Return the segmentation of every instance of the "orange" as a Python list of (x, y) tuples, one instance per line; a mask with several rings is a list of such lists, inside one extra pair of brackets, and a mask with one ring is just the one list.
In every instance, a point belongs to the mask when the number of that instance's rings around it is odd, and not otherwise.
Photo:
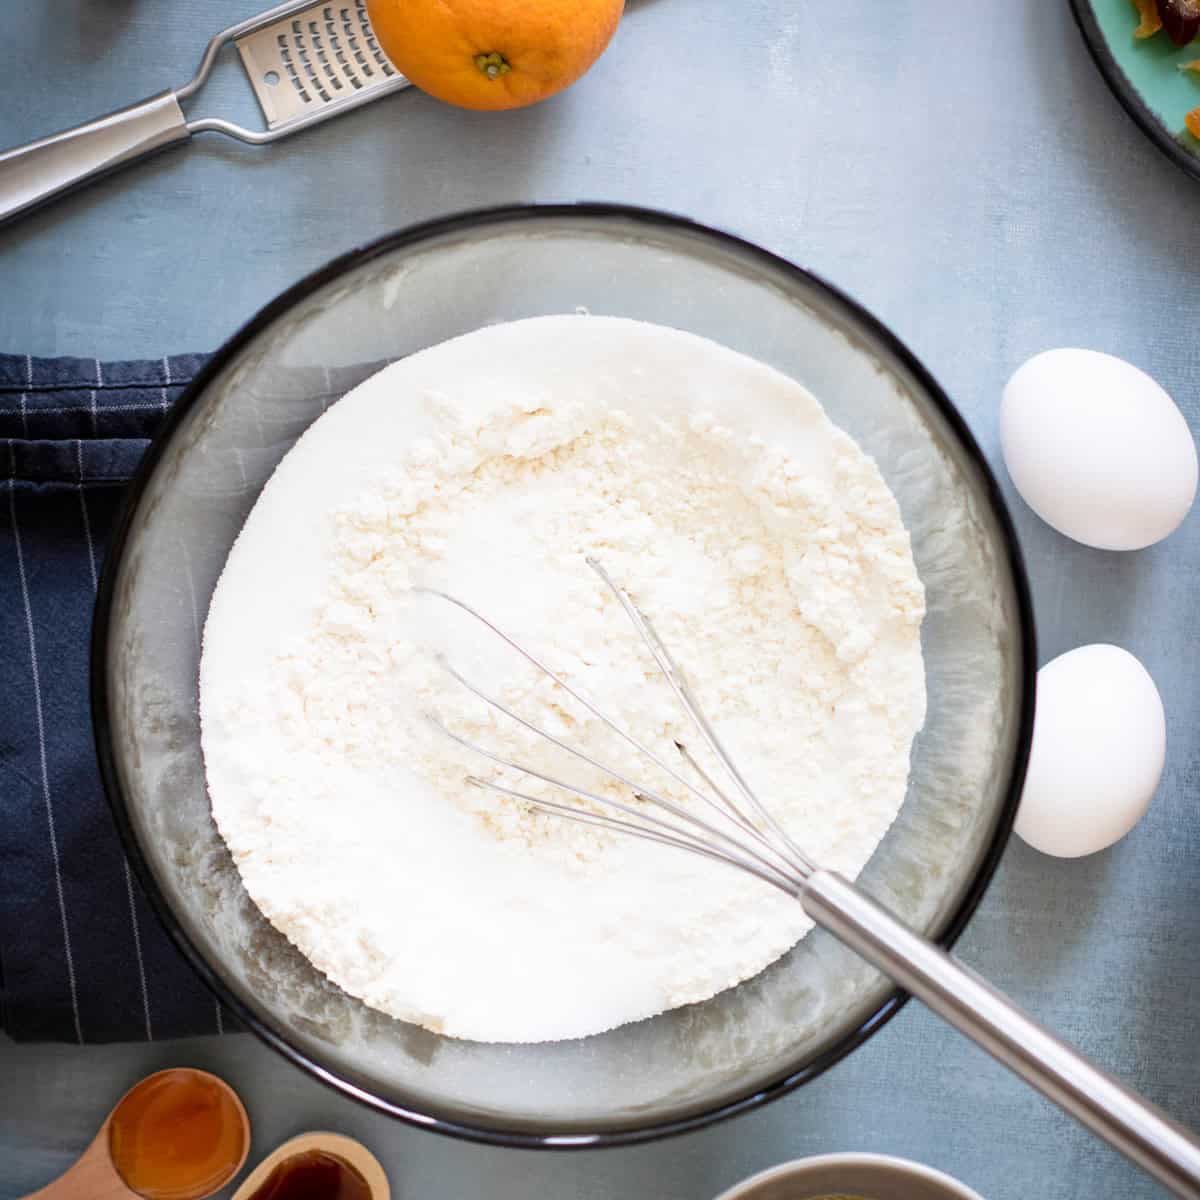
[(469, 109), (496, 110), (526, 106), (559, 92), (583, 75), (605, 49), (621, 17), (625, 0), (367, 0), (368, 14), (382, 48), (394, 65), (418, 87), (441, 100)]
[(1139, 39), (1144, 39), (1154, 36), (1162, 27), (1162, 22), (1159, 13), (1156, 0), (1132, 0), (1138, 11), (1140, 22), (1133, 35)]
[[(1200, 140), (1200, 106), (1184, 115), (1185, 126), (1195, 139)], [(1200, 74), (1200, 58), (1182, 64), (1182, 69)]]

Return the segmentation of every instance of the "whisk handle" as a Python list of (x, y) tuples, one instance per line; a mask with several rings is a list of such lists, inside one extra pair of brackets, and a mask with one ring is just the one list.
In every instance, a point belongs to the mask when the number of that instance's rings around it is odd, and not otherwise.
[(1200, 1143), (1153, 1105), (1094, 1064), (1026, 1014), (996, 988), (916, 933), (834, 871), (818, 871), (808, 878), (798, 896), (810, 916), (850, 948), (925, 1003), (930, 1009), (1178, 1196), (1200, 1200)]

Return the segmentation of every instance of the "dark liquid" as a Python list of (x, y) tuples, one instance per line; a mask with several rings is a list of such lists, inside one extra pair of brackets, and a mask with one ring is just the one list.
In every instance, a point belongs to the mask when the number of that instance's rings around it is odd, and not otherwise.
[(352, 1166), (338, 1156), (320, 1150), (311, 1150), (291, 1156), (276, 1166), (262, 1186), (253, 1193), (250, 1200), (372, 1200), (371, 1191), (364, 1177)]

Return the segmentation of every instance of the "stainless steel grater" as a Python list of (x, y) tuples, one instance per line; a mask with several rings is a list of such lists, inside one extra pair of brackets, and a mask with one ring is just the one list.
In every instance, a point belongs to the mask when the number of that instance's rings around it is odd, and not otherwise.
[[(0, 222), (13, 218), (57, 195), (158, 150), (187, 141), (196, 132), (218, 132), (252, 144), (267, 143), (410, 85), (381, 50), (367, 15), (366, 0), (290, 0), (220, 32), (208, 43), (195, 76), (183, 86), (86, 123), (0, 154)], [(187, 118), (181, 106), (204, 86), (221, 51), (231, 42), (235, 46), (266, 122), (266, 129), (252, 130), (216, 117)]]

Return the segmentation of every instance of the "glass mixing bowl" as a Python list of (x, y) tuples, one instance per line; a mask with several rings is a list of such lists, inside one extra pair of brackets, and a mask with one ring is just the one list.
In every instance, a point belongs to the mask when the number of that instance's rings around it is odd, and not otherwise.
[(623, 1144), (698, 1125), (761, 1102), (817, 1075), (877, 1029), (903, 1002), (888, 982), (819, 929), (761, 975), (711, 1000), (583, 1040), (528, 1047), (458, 1042), (383, 1016), (332, 986), (262, 917), (249, 898), (209, 815), (196, 712), (199, 640), (211, 592), (231, 545), (268, 476), (299, 435), (329, 404), (384, 363), (489, 323), (577, 310), (639, 318), (705, 335), (797, 378), (876, 460), (899, 502), (929, 599), (922, 633), (930, 703), (902, 813), (862, 875), (861, 885), (930, 938), (951, 943), (982, 895), (1009, 833), (1029, 746), (1035, 657), (1027, 587), (1011, 524), (979, 449), (938, 385), (894, 336), (846, 297), (813, 276), (743, 241), (672, 216), (610, 206), (516, 207), (466, 215), (403, 231), (341, 257), (271, 303), (211, 359), (165, 422), (134, 484), (105, 569), (94, 628), (93, 693), (99, 754), (110, 799), (134, 864), (173, 937), (201, 975), (252, 1030), (313, 1075), (386, 1112), (446, 1132), (512, 1145)]

